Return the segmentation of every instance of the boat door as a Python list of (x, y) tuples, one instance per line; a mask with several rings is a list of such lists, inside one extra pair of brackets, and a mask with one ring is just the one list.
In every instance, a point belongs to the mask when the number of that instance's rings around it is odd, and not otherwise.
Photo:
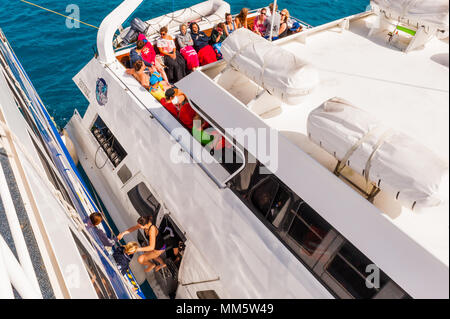
[(223, 299), (229, 297), (222, 284), (219, 274), (215, 272), (201, 252), (197, 249), (193, 243), (188, 240), (185, 242), (186, 246), (180, 268), (178, 278), (178, 287), (176, 295), (177, 300), (186, 298), (193, 299)]

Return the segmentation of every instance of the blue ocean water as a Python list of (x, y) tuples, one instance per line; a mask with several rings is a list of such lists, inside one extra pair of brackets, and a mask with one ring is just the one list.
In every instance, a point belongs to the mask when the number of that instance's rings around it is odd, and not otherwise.
[[(0, 0), (0, 26), (3, 30), (51, 115), (59, 126), (63, 127), (70, 118), (75, 108), (83, 115), (88, 103), (73, 82), (72, 78), (93, 56), (93, 47), (96, 43), (97, 30), (81, 24), (79, 28), (67, 28), (65, 18), (58, 15), (47, 12), (18, 0)], [(292, 15), (312, 25), (318, 25), (353, 14), (364, 11), (369, 4), (369, 0), (282, 0), (278, 2), (279, 8), (287, 8)], [(28, 1), (66, 15), (70, 13), (67, 9), (69, 5), (76, 5), (80, 10), (80, 20), (95, 26), (99, 26), (104, 17), (123, 1), (120, 0), (29, 0)], [(145, 20), (201, 2), (201, 0), (146, 0), (136, 11), (132, 17), (138, 17)], [(237, 13), (243, 6), (252, 9), (266, 6), (271, 0), (228, 0), (231, 6), (232, 13)]]

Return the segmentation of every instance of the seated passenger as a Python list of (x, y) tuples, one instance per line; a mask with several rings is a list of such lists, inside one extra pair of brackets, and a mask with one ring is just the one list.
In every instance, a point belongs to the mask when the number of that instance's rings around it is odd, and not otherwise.
[(281, 12), (281, 18), (280, 27), (279, 31), (278, 38), (282, 38), (287, 36), (288, 34), (289, 29), (288, 24), (289, 13), (287, 9), (283, 9)]
[(197, 23), (193, 22), (190, 26), (191, 32), (191, 36), (194, 42), (194, 47), (198, 54), (200, 65), (204, 65), (218, 61), (215, 52), (211, 45), (209, 45), (210, 38), (202, 31), (201, 32)]
[[(169, 108), (165, 106), (176, 118), (180, 120), (180, 121), (188, 130), (192, 130), (193, 126), (194, 116), (195, 118), (196, 113), (191, 107), (184, 93), (179, 90), (180, 89), (174, 88), (169, 88), (165, 93), (165, 99), (164, 103), (169, 106)], [(170, 104), (172, 104), (175, 109), (176, 114), (174, 114), (174, 109), (170, 110)]]
[(195, 70), (199, 65), (199, 59), (197, 53), (193, 47), (194, 43), (191, 36), (187, 31), (187, 25), (183, 23), (180, 27), (180, 33), (177, 37), (177, 42), (180, 48), (180, 52), (187, 63), (187, 68), (190, 70)]
[(222, 43), (226, 38), (227, 37), (225, 32), (224, 31), (225, 27), (225, 23), (219, 23), (212, 31), (211, 35), (211, 39), (210, 42), (213, 48), (216, 53), (217, 59), (222, 59), (221, 48)]
[(155, 68), (154, 66), (150, 68), (151, 75), (150, 73), (150, 92), (159, 102), (164, 96), (165, 98), (165, 91), (171, 87), (171, 85), (163, 79), (162, 75), (157, 71), (156, 66)]
[(162, 27), (160, 30), (160, 37), (157, 41), (157, 46), (160, 52), (160, 54), (164, 56), (164, 63), (168, 69), (168, 79), (171, 84), (177, 82), (186, 76), (186, 62), (176, 49), (175, 43), (172, 37), (167, 33), (168, 31), (167, 27)]
[(194, 118), (193, 119), (193, 123), (192, 134), (195, 139), (203, 145), (206, 145), (213, 141), (214, 137), (206, 132), (205, 129), (208, 125), (208, 123), (201, 118), (199, 114), (195, 114)]
[(144, 35), (140, 33), (138, 40), (136, 44), (136, 48), (130, 51), (130, 64), (132, 68), (137, 60), (142, 60), (146, 66), (150, 67), (151, 65), (155, 65), (157, 69), (162, 75), (165, 81), (167, 81), (167, 77), (164, 71), (163, 67), (156, 58), (156, 54), (153, 47), (149, 41), (148, 42)]
[(102, 215), (98, 212), (97, 212), (90, 214), (90, 215), (85, 225), (88, 229), (93, 229), (93, 230), (96, 234), (102, 243), (105, 247), (111, 247), (115, 244), (115, 240), (108, 238), (104, 231), (98, 228), (97, 226), (100, 225), (103, 220), (103, 219)]
[[(140, 255), (137, 262), (147, 267), (143, 270), (146, 272), (150, 272), (154, 267), (156, 272), (157, 271), (166, 265), (160, 255), (165, 251), (166, 247), (162, 234), (160, 234), (158, 228), (153, 223), (153, 216), (146, 216), (144, 217), (140, 217), (137, 221), (137, 225), (134, 226), (119, 234), (117, 237), (120, 240), (125, 235), (135, 231), (139, 229), (143, 230), (148, 239), (149, 245), (145, 247), (138, 247), (134, 252), (144, 252), (144, 254)], [(156, 261), (160, 264), (157, 267), (153, 261)]]
[(274, 15), (273, 19), (272, 38), (275, 41), (278, 37), (279, 32), (280, 28), (281, 18), (280, 14), (277, 11), (278, 7), (274, 7), (274, 5), (272, 2), (269, 6), (270, 18), (268, 13), (267, 12), (268, 17), (265, 22), (266, 32), (264, 36), (265, 38), (269, 38), (270, 36), (272, 20), (272, 15)]
[(134, 64), (133, 68), (129, 69), (126, 70), (126, 73), (132, 75), (145, 89), (149, 90), (150, 88), (149, 82), (150, 78), (149, 74), (144, 71), (147, 71), (147, 68), (142, 60), (137, 60)]
[(235, 20), (234, 22), (232, 16), (230, 13), (226, 13), (225, 18), (225, 33), (228, 37), (235, 29), (236, 31), (236, 25)]
[(256, 17), (255, 18), (253, 27), (253, 31), (259, 35), (262, 36), (264, 36), (266, 32), (266, 23), (265, 23), (267, 18), (266, 16), (266, 12), (267, 12), (266, 8), (262, 8), (260, 11), (259, 15)]
[(120, 246), (116, 248), (113, 254), (113, 257), (122, 275), (125, 275), (129, 269), (129, 265), (134, 255), (139, 247), (139, 246), (137, 242), (129, 242), (124, 246)]
[(237, 28), (243, 28), (241, 27), (248, 28), (247, 18), (248, 12), (248, 8), (242, 8), (240, 12), (235, 18), (235, 20)]

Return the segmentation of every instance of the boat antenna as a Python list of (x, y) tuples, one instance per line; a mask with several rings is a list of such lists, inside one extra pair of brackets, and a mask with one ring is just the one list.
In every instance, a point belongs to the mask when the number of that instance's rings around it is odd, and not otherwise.
[(99, 29), (99, 27), (89, 24), (79, 20), (72, 17), (67, 16), (57, 12), (44, 7), (43, 7), (31, 2), (23, 0), (20, 0), (20, 1), (25, 3), (36, 7), (47, 11), (64, 17), (78, 22), (90, 27), (97, 29)]
[(273, 5), (273, 12), (271, 14), (271, 27), (269, 41), (272, 41), (273, 35), (273, 27), (275, 19), (275, 15), (277, 11), (277, 0), (274, 0)]

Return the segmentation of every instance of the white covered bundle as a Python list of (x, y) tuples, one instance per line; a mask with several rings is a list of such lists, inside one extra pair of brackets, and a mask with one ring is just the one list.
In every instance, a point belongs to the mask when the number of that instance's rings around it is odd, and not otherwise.
[(448, 30), (449, 22), (449, 0), (372, 0), (370, 4), (378, 6), (382, 10), (388, 13), (393, 19), (401, 18), (410, 20), (410, 24), (417, 24), (439, 28), (446, 30)]
[(383, 126), (381, 122), (374, 119), (372, 115), (339, 98), (334, 98), (327, 101), (310, 113), (307, 124), (308, 135), (311, 140), (339, 160), (343, 161), (356, 172), (364, 176), (378, 187), (398, 200), (405, 206), (412, 208), (436, 206), (448, 199), (448, 164), (427, 148), (406, 135)]
[(291, 104), (295, 104), (299, 102), (316, 87), (319, 81), (318, 73), (313, 67), (296, 55), (280, 47), (245, 28), (240, 28), (235, 31), (223, 42), (221, 50), (223, 57), (229, 65), (286, 103)]

